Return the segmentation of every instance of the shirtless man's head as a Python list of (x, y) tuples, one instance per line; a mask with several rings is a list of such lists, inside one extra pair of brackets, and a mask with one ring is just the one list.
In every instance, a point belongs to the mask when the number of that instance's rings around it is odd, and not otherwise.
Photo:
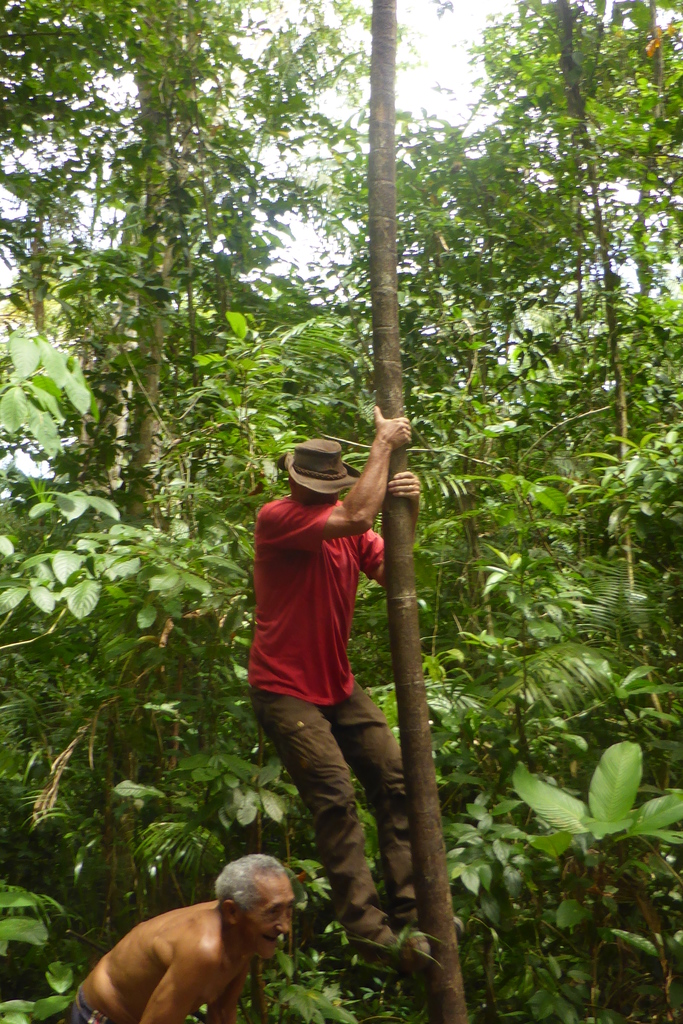
[(274, 954), (279, 936), (289, 933), (294, 896), (288, 875), (277, 859), (261, 855), (250, 855), (227, 865), (216, 882), (216, 901), (174, 910), (136, 926), (98, 963), (82, 985), (72, 1011), (71, 1024), (85, 1024), (97, 1011), (105, 1024), (183, 1024), (187, 1015), (207, 1003), (209, 1024), (235, 1024), (237, 1003), (253, 956), (270, 957)]
[(256, 854), (243, 857), (227, 865), (216, 880), (215, 891), (221, 913), (227, 929), (234, 927), (239, 930), (240, 940), (246, 945), (253, 945), (253, 952), (264, 958), (272, 957), (279, 937), (288, 933), (291, 925), (292, 891), (288, 876), (281, 863), (271, 856)]

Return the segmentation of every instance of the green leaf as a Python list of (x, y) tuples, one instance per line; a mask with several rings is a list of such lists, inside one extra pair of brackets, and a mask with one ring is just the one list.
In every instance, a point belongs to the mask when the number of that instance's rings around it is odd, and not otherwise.
[(78, 518), (87, 510), (89, 503), (87, 497), (81, 494), (58, 494), (56, 497), (56, 502), (62, 514), (68, 522), (72, 521)]
[(52, 557), (52, 567), (56, 577), (60, 583), (65, 584), (72, 574), (80, 568), (84, 561), (83, 557), (72, 552), (68, 551), (58, 551)]
[(56, 454), (61, 450), (61, 441), (54, 421), (51, 415), (36, 406), (33, 402), (29, 402), (27, 426), (30, 431), (41, 446), (50, 457)]
[(38, 338), (38, 345), (42, 364), (48, 375), (61, 390), (68, 376), (65, 356), (50, 345), (43, 339)]
[(91, 400), (91, 393), (88, 387), (82, 383), (71, 373), (67, 372), (63, 386), (66, 394), (74, 407), (83, 415), (87, 414), (90, 410)]
[(530, 845), (539, 850), (556, 858), (566, 851), (571, 844), (572, 840), (572, 835), (567, 832), (558, 832), (548, 836), (534, 836), (529, 839)]
[(108, 567), (105, 573), (107, 578), (113, 580), (128, 577), (138, 572), (141, 566), (141, 562), (139, 558), (135, 557), (118, 561)]
[(591, 917), (591, 912), (579, 904), (576, 900), (571, 899), (562, 901), (559, 905), (556, 912), (556, 923), (558, 928), (573, 928), (582, 921)]
[(634, 803), (642, 776), (642, 751), (638, 744), (626, 741), (612, 746), (605, 751), (592, 778), (589, 793), (589, 804), (592, 816), (601, 821), (616, 822), (626, 818)]
[(148, 586), (150, 590), (162, 592), (172, 590), (178, 586), (181, 578), (178, 573), (169, 572), (160, 575), (156, 575), (150, 578)]
[(573, 834), (585, 833), (587, 829), (583, 820), (587, 815), (587, 809), (583, 802), (571, 796), (560, 789), (542, 781), (532, 774), (522, 765), (518, 764), (513, 775), (513, 786), (520, 797), (545, 821), (556, 829)]
[(107, 499), (97, 496), (88, 495), (87, 500), (90, 507), (101, 513), (106, 515), (115, 520), (120, 520), (120, 512), (114, 503)]
[(0, 908), (35, 907), (37, 903), (36, 897), (32, 893), (22, 892), (4, 891), (0, 893)]
[(683, 794), (676, 793), (653, 799), (647, 802), (637, 809), (632, 825), (629, 831), (631, 835), (647, 835), (653, 830), (662, 829), (675, 822), (683, 819)]
[(101, 591), (101, 585), (97, 581), (90, 579), (86, 579), (72, 588), (67, 597), (67, 605), (69, 609), (76, 618), (80, 619), (84, 618), (91, 613), (98, 603)]
[(24, 587), (15, 587), (4, 590), (0, 595), (0, 614), (4, 614), (12, 610), (18, 606), (29, 591)]
[(632, 823), (632, 818), (627, 818), (616, 821), (607, 821), (590, 817), (585, 819), (585, 823), (588, 829), (597, 840), (601, 839), (608, 835), (629, 829)]
[(11, 1012), (18, 1013), (29, 1013), (33, 1011), (34, 1002), (25, 1000), (15, 999), (17, 1000), (9, 1000), (4, 1002), (0, 1002), (0, 1013), (4, 1015)]
[(157, 609), (152, 605), (146, 605), (138, 611), (136, 619), (138, 627), (142, 630), (149, 628), (155, 621), (157, 616)]
[(28, 401), (22, 387), (15, 386), (11, 388), (4, 394), (0, 403), (0, 420), (9, 433), (14, 433), (27, 421), (29, 408)]
[(36, 342), (25, 336), (22, 332), (18, 331), (10, 336), (9, 345), (10, 356), (18, 374), (25, 378), (35, 371), (40, 362), (40, 352)]
[(35, 519), (40, 517), (47, 512), (54, 510), (55, 506), (53, 502), (49, 501), (45, 501), (35, 504), (37, 505), (32, 506), (28, 514), (29, 519)]
[(460, 877), (465, 887), (475, 895), (477, 895), (479, 891), (481, 883), (481, 879), (478, 871), (473, 867), (467, 867), (462, 873)]
[(8, 557), (14, 554), (14, 546), (11, 540), (6, 536), (0, 534), (0, 554)]
[(73, 972), (71, 968), (60, 961), (57, 961), (50, 964), (46, 973), (46, 978), (51, 988), (60, 995), (67, 991), (73, 983)]
[(165, 799), (165, 794), (156, 788), (136, 783), (130, 780), (123, 780), (112, 790), (120, 797), (130, 799), (139, 799), (143, 800), (153, 798)]
[(39, 610), (48, 614), (53, 611), (56, 602), (54, 594), (48, 589), (41, 586), (30, 589), (30, 598)]
[(239, 339), (241, 340), (245, 338), (247, 333), (247, 324), (246, 320), (242, 314), (233, 312), (226, 312), (226, 318), (230, 326)]
[(42, 946), (47, 940), (48, 936), (47, 930), (42, 922), (36, 919), (24, 916), (13, 916), (0, 918), (0, 941), (20, 941)]
[(39, 1020), (43, 1020), (60, 1012), (70, 1005), (73, 1000), (69, 997), (61, 995), (54, 995), (36, 1001), (34, 1008), (34, 1016)]
[(280, 797), (268, 790), (261, 790), (260, 795), (264, 811), (268, 817), (279, 824), (283, 819), (285, 811), (285, 807), (283, 802)]
[(641, 935), (632, 933), (619, 929), (610, 929), (612, 935), (620, 938), (627, 944), (640, 951), (653, 956), (657, 956), (657, 950), (653, 942)]
[[(25, 1013), (12, 1010), (4, 1013), (2, 1017), (2, 1024), (30, 1024), (30, 1018)], [(4, 955), (6, 950), (6, 943), (2, 943), (3, 948), (2, 951), (2, 955)]]

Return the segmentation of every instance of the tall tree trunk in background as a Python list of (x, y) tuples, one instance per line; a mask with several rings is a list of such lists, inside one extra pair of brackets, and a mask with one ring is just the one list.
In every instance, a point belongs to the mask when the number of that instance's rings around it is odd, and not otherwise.
[[(580, 69), (574, 58), (573, 30), (574, 18), (569, 0), (556, 0), (556, 10), (559, 18), (561, 52), (560, 59), (569, 116), (576, 120), (577, 170), (580, 185), (582, 181), (581, 164), (585, 165), (585, 175), (588, 183), (591, 199), (594, 231), (599, 251), (602, 270), (602, 285), (611, 364), (615, 382), (615, 433), (620, 437), (626, 439), (628, 433), (627, 402), (619, 341), (620, 335), (616, 304), (616, 295), (619, 285), (619, 277), (615, 270), (609, 239), (600, 204), (599, 188), (600, 184), (595, 157), (587, 127), (585, 105), (580, 85)], [(619, 445), (620, 459), (626, 455), (627, 446), (623, 440)]]
[[(385, 501), (383, 520), (389, 627), (406, 782), (419, 921), (421, 929), (432, 938), (433, 963), (427, 971), (430, 1024), (466, 1024), (467, 1014), (454, 925), (424, 681), (412, 550), (413, 538), (410, 504), (405, 500), (392, 499)], [(387, 418), (403, 415), (402, 376), (398, 321), (396, 252), (395, 127), (394, 78), (395, 74), (396, 20), (395, 0), (373, 0), (370, 124), (369, 206), (370, 262), (376, 388), (378, 404)], [(406, 451), (392, 454), (391, 474), (407, 468)]]
[(31, 272), (34, 284), (31, 293), (31, 300), (35, 327), (38, 332), (44, 332), (44, 298), (45, 290), (42, 278), (42, 261), (41, 257), (44, 252), (44, 224), (43, 217), (39, 216), (31, 248), (32, 255), (31, 264)]
[[(582, 165), (585, 166), (585, 173), (591, 197), (594, 231), (599, 250), (602, 273), (602, 283), (611, 367), (614, 378), (615, 406), (615, 433), (619, 437), (618, 448), (619, 460), (625, 460), (628, 450), (628, 408), (620, 346), (620, 333), (616, 303), (620, 280), (615, 268), (608, 232), (604, 220), (600, 203), (600, 183), (594, 151), (588, 130), (584, 97), (581, 92), (579, 65), (575, 62), (573, 35), (574, 17), (569, 0), (556, 0), (556, 8), (559, 20), (561, 52), (560, 61), (569, 115), (576, 120), (577, 172), (579, 185), (583, 184)], [(630, 590), (634, 590), (634, 558), (630, 531), (627, 526), (623, 534), (623, 545)]]
[(139, 392), (131, 439), (136, 448), (131, 463), (131, 510), (134, 515), (144, 515), (146, 502), (150, 496), (150, 466), (156, 460), (159, 426), (158, 406), (159, 388), (164, 354), (166, 302), (164, 298), (173, 262), (173, 247), (165, 241), (163, 228), (165, 195), (168, 190), (168, 156), (166, 151), (171, 145), (166, 136), (166, 118), (159, 86), (141, 67), (136, 77), (140, 106), (140, 120), (147, 156), (143, 233), (149, 244), (149, 253), (144, 270), (145, 290), (140, 299), (140, 327), (138, 333), (138, 349), (140, 369), (134, 382), (134, 389)]

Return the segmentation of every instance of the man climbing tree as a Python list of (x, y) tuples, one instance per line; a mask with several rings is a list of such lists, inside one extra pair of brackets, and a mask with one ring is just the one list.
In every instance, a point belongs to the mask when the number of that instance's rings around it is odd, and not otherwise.
[[(397, 931), (417, 920), (401, 752), (384, 716), (354, 680), (346, 652), (360, 571), (384, 585), (383, 539), (371, 529), (386, 494), (390, 453), (410, 441), (410, 426), (407, 418), (386, 419), (375, 409), (376, 436), (362, 474), (343, 464), (338, 443), (318, 439), (302, 443), (282, 461), (288, 471), (291, 496), (266, 504), (258, 514), (255, 538), (256, 631), (248, 668), (252, 702), (259, 722), (273, 743), (313, 817), (319, 854), (328, 875), (336, 914), (362, 952), (370, 958), (383, 958), (397, 943)], [(357, 813), (349, 765), (361, 782), (376, 816), (388, 905), (388, 919), (383, 910), (364, 853), (364, 836)], [(391, 494), (411, 501), (413, 530), (418, 512), (420, 483), (411, 472), (397, 474), (389, 486)], [(428, 946), (418, 933), (403, 941), (398, 955), (403, 969), (414, 969)], [(344, 502), (338, 501), (340, 490), (352, 486)]]
[[(428, 706), (422, 668), (422, 656), (412, 549), (410, 511), (390, 487), (383, 512), (383, 528), (388, 543), (386, 564), (388, 617), (401, 740), (408, 772), (408, 807), (413, 856), (416, 869), (417, 897), (420, 927), (432, 938), (430, 949), (433, 957), (427, 972), (430, 1024), (467, 1024), (467, 1012), (454, 923), (438, 792), (434, 768)], [(397, 285), (395, 119), (396, 0), (373, 0), (370, 120), (370, 146), (368, 174), (370, 261), (374, 356), (378, 403), (390, 417), (403, 414), (403, 396)], [(391, 454), (390, 475), (401, 476), (408, 470), (405, 447)]]

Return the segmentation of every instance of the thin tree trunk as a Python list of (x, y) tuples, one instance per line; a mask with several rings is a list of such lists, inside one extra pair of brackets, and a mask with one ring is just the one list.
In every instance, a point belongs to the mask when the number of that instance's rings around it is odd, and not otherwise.
[[(621, 438), (626, 439), (628, 434), (627, 401), (619, 343), (620, 335), (616, 306), (616, 294), (619, 284), (619, 277), (615, 271), (608, 236), (599, 199), (599, 183), (595, 158), (586, 124), (585, 104), (576, 70), (577, 66), (574, 59), (573, 32), (574, 18), (569, 0), (556, 0), (556, 8), (560, 25), (560, 40), (561, 46), (560, 65), (563, 76), (569, 116), (577, 120), (576, 140), (577, 144), (577, 171), (581, 178), (580, 164), (584, 161), (592, 201), (594, 230), (599, 249), (602, 272), (602, 284), (610, 357), (615, 383), (615, 432)], [(619, 443), (619, 458), (625, 457), (627, 447), (624, 440)]]
[(39, 332), (43, 333), (45, 324), (44, 309), (44, 286), (42, 278), (42, 255), (44, 251), (44, 223), (41, 215), (38, 220), (36, 229), (31, 248), (32, 254), (31, 271), (34, 282), (31, 297), (35, 329)]
[[(581, 181), (581, 162), (585, 162), (586, 174), (592, 201), (594, 231), (598, 246), (602, 271), (602, 284), (610, 359), (615, 387), (615, 433), (619, 439), (618, 452), (620, 460), (624, 460), (628, 452), (628, 408), (620, 346), (620, 332), (616, 305), (619, 277), (615, 270), (607, 228), (604, 222), (599, 194), (599, 178), (593, 149), (586, 122), (585, 103), (576, 69), (573, 40), (574, 18), (569, 0), (556, 0), (556, 9), (560, 25), (560, 39), (561, 47), (560, 64), (563, 77), (569, 115), (576, 119), (577, 171)], [(624, 550), (630, 589), (634, 590), (634, 561), (630, 530), (624, 530)]]
[[(391, 499), (384, 503), (383, 520), (389, 627), (406, 782), (419, 922), (421, 929), (432, 938), (433, 963), (427, 971), (430, 1024), (466, 1024), (467, 1013), (453, 917), (424, 681), (412, 550), (413, 536), (410, 504), (407, 500)], [(396, 252), (395, 134), (395, 108), (394, 85), (396, 37), (396, 0), (373, 0), (369, 180), (369, 224), (374, 356), (377, 400), (386, 417), (403, 415), (402, 376), (398, 323)], [(391, 474), (404, 469), (408, 463), (404, 449), (392, 455)]]

